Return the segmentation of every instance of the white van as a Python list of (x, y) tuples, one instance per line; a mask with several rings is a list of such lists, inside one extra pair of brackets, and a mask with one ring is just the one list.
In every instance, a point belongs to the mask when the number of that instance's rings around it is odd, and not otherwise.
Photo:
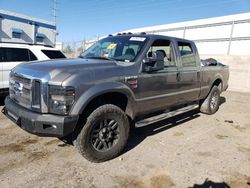
[(8, 93), (9, 83), (9, 76), (10, 70), (19, 64), (24, 62), (40, 60), (44, 60), (62, 58), (66, 58), (64, 54), (60, 51), (57, 49), (50, 47), (39, 45), (22, 44), (12, 43), (0, 43), (0, 97), (1, 95), (5, 95)]

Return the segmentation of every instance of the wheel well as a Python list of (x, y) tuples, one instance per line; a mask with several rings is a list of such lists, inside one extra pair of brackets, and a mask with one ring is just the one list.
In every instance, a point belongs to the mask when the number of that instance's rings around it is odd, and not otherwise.
[(111, 93), (106, 93), (98, 96), (93, 99), (89, 102), (85, 108), (82, 113), (85, 117), (87, 116), (94, 110), (98, 107), (105, 104), (112, 104), (117, 106), (123, 110), (125, 113), (128, 103), (128, 99), (126, 95), (118, 92), (109, 92)]
[(118, 92), (109, 92), (111, 93), (106, 93), (98, 96), (92, 99), (87, 105), (82, 112), (80, 116), (76, 127), (73, 133), (71, 133), (70, 138), (71, 140), (75, 140), (77, 136), (80, 132), (85, 124), (88, 116), (97, 108), (102, 105), (107, 104), (112, 104), (117, 106), (123, 110), (127, 115), (130, 121), (131, 119), (130, 115), (126, 113), (127, 109), (130, 109), (130, 107), (128, 107), (128, 99), (126, 95)]
[(221, 79), (217, 79), (214, 81), (212, 86), (219, 86), (221, 83), (221, 88), (219, 88), (220, 92), (222, 91), (223, 85), (222, 80)]

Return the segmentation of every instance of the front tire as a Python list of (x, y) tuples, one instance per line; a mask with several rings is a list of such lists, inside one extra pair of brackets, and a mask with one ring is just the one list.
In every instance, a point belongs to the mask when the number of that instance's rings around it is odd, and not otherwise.
[(127, 117), (125, 113), (118, 107), (111, 104), (107, 104), (99, 107), (90, 114), (85, 124), (74, 142), (74, 144), (82, 156), (90, 161), (95, 162), (101, 162), (109, 160), (119, 155), (124, 148), (127, 142), (129, 135), (129, 122)]
[(208, 95), (205, 100), (201, 102), (200, 109), (201, 112), (207, 114), (211, 115), (215, 113), (218, 109), (220, 104), (220, 91), (218, 87), (219, 86), (213, 86), (213, 87)]

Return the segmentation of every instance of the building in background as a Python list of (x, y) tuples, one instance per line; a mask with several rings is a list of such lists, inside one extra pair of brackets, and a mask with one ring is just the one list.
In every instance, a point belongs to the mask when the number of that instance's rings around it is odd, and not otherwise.
[(129, 32), (136, 33), (145, 32), (147, 33), (164, 35), (182, 38), (193, 40), (196, 44), (200, 54), (201, 58), (208, 58), (212, 57), (225, 64), (229, 65), (230, 71), (229, 86), (229, 90), (239, 91), (244, 92), (250, 92), (250, 13), (243, 13), (239, 14), (196, 20), (156, 26), (132, 29), (122, 32)]
[(56, 28), (55, 23), (48, 21), (16, 13), (4, 10), (0, 10), (0, 42), (22, 43), (35, 44), (41, 44), (45, 45), (54, 46), (56, 39)]
[(206, 55), (210, 54), (217, 55), (250, 55), (250, 13), (245, 13), (241, 14), (238, 14), (226, 16), (210, 18), (184, 22), (162, 25), (132, 29), (123, 32), (130, 32), (135, 33), (144, 32), (153, 34), (157, 34), (183, 38), (195, 41), (198, 48), (200, 54), (204, 54)]

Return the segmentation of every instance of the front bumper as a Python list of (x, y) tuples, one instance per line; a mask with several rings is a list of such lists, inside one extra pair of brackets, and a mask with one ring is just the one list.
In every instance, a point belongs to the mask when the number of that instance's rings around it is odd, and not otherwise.
[(50, 114), (44, 114), (36, 113), (32, 111), (26, 109), (17, 104), (7, 96), (5, 100), (5, 105), (4, 114), (10, 119), (14, 122), (20, 127), (28, 132), (38, 135), (43, 136), (62, 137), (67, 135), (73, 132), (76, 126), (78, 119), (79, 116), (62, 116)]

